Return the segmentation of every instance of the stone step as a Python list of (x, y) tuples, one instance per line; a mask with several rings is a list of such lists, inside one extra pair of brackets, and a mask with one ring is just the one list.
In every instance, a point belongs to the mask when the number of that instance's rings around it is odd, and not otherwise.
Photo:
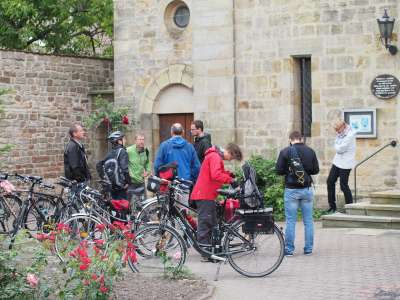
[(376, 192), (370, 193), (369, 198), (371, 204), (387, 204), (400, 205), (400, 191), (396, 190), (392, 190), (394, 191), (390, 191)]
[(374, 204), (367, 202), (359, 202), (361, 203), (350, 204), (346, 204), (345, 207), (346, 213), (350, 215), (355, 215), (374, 216), (378, 216), (395, 217), (400, 218), (400, 205), (378, 204)]
[(327, 228), (331, 227), (352, 228), (367, 228), (390, 229), (400, 229), (400, 218), (391, 217), (371, 216), (353, 215), (349, 215), (341, 213), (334, 213), (336, 214), (322, 216), (322, 225)]

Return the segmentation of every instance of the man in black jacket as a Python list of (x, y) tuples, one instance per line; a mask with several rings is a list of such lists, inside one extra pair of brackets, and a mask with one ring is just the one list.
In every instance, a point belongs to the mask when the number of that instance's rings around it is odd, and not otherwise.
[(203, 122), (200, 120), (196, 120), (191, 123), (191, 134), (194, 138), (194, 142), (193, 145), (195, 149), (200, 162), (201, 163), (202, 163), (205, 157), (205, 153), (207, 149), (211, 147), (211, 135), (203, 132), (204, 128)]
[[(295, 235), (295, 227), (297, 219), (297, 211), (299, 207), (301, 208), (305, 230), (305, 238), (304, 255), (311, 255), (313, 250), (313, 238), (314, 234), (313, 215), (313, 190), (311, 186), (312, 180), (310, 175), (316, 175), (319, 171), (319, 164), (314, 150), (304, 144), (302, 135), (298, 131), (294, 131), (289, 135), (290, 142), (290, 146), (285, 148), (280, 152), (276, 165), (276, 172), (280, 175), (285, 175), (285, 182), (284, 201), (286, 222), (285, 239), (285, 256), (293, 256)], [(300, 167), (299, 164), (295, 165), (296, 162), (300, 162)]]
[(116, 170), (118, 173), (117, 178), (108, 178), (111, 182), (112, 187), (111, 191), (111, 195), (114, 200), (127, 200), (128, 198), (127, 192), (129, 184), (132, 184), (131, 179), (129, 173), (129, 159), (128, 154), (124, 146), (125, 139), (123, 133), (119, 131), (115, 131), (108, 136), (108, 141), (112, 144), (112, 148), (107, 154), (105, 158), (96, 165), (98, 171), (101, 178), (104, 178), (105, 174), (104, 173), (103, 166), (111, 159), (115, 159), (117, 163)]
[(86, 153), (83, 144), (81, 142), (85, 135), (85, 131), (83, 130), (82, 126), (78, 124), (73, 124), (69, 130), (70, 140), (65, 148), (64, 155), (64, 165), (65, 177), (71, 180), (76, 180), (77, 182), (81, 182), (88, 181), (91, 177), (88, 166)]

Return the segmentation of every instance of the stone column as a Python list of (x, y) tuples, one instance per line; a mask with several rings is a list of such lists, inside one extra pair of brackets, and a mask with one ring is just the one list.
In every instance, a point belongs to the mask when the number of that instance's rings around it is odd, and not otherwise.
[(213, 144), (223, 145), (234, 140), (235, 134), (235, 105), (234, 84), (233, 17), (233, 0), (201, 0), (193, 2), (192, 22), (193, 26), (193, 59), (194, 79), (195, 117), (205, 121), (205, 130), (212, 133), (212, 138)]

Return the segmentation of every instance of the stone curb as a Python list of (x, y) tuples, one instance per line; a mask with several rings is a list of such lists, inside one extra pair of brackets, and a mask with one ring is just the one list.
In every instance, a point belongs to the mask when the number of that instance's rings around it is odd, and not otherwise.
[(194, 300), (206, 300), (211, 299), (212, 295), (213, 296), (216, 289), (216, 287), (215, 286), (210, 284), (211, 285), (208, 285), (207, 293), (202, 295), (199, 297)]

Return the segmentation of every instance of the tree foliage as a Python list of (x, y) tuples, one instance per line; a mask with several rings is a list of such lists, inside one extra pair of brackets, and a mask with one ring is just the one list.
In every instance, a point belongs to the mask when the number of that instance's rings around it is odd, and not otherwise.
[(97, 55), (112, 56), (113, 14), (113, 0), (0, 0), (0, 47), (8, 49), (14, 49), (43, 52), (57, 54)]

